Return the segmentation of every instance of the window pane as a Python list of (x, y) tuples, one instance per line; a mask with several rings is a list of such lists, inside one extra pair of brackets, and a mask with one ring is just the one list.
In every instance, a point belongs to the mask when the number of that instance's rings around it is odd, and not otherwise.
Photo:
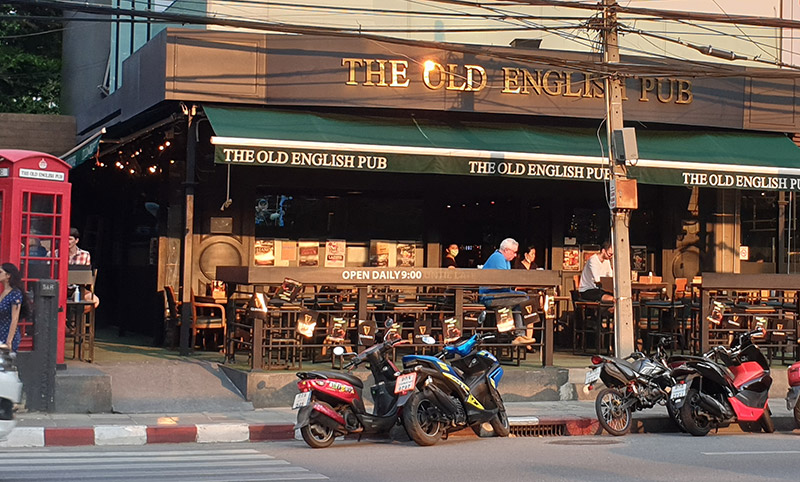
[(31, 194), (31, 212), (42, 213), (55, 213), (54, 195), (44, 194)]

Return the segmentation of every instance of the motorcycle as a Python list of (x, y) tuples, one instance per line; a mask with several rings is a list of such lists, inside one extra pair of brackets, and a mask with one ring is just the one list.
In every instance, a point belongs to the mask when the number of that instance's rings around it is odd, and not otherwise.
[(789, 384), (789, 388), (786, 399), (787, 407), (788, 410), (793, 411), (794, 422), (796, 427), (800, 429), (800, 362), (796, 362), (788, 369), (787, 373)]
[(752, 341), (752, 337), (764, 333), (760, 330), (742, 333), (729, 349), (719, 345), (702, 357), (687, 360), (672, 370), (672, 375), (677, 381), (671, 392), (671, 400), (679, 411), (681, 420), (686, 431), (695, 436), (704, 436), (713, 428), (725, 427), (735, 422), (746, 424), (757, 422), (767, 434), (775, 431), (768, 404), (768, 394), (772, 382), (768, 361), (762, 352)]
[(669, 393), (675, 383), (671, 375), (667, 364), (665, 348), (673, 342), (671, 336), (660, 336), (656, 346), (656, 352), (651, 358), (637, 351), (625, 359), (607, 356), (596, 355), (591, 358), (593, 366), (586, 375), (585, 383), (590, 391), (599, 379), (606, 385), (597, 395), (595, 401), (596, 414), (600, 425), (609, 433), (615, 436), (625, 435), (630, 429), (632, 421), (632, 412), (652, 408), (657, 404), (666, 405), (671, 417), (679, 423), (670, 407)]
[(403, 409), (403, 421), (409, 436), (418, 444), (424, 446), (433, 445), (453, 432), (469, 427), (479, 436), (483, 435), (482, 425), (487, 422), (491, 425), (493, 436), (507, 437), (511, 430), (502, 399), (497, 387), (504, 373), (497, 358), (488, 351), (480, 349), (481, 342), (495, 336), (477, 333), (468, 339), (456, 345), (445, 345), (442, 351), (433, 356), (419, 355), (405, 355), (402, 360), (405, 370), (418, 375), (414, 390)]
[[(348, 354), (354, 357), (342, 369), (351, 370), (366, 362), (376, 383), (370, 389), (374, 405), (373, 413), (368, 413), (363, 402), (363, 381), (351, 373), (322, 371), (297, 372), (299, 392), (295, 397), (292, 408), (299, 409), (295, 429), (299, 429), (304, 440), (311, 448), (324, 448), (330, 446), (336, 437), (356, 433), (360, 435), (387, 432), (400, 421), (400, 414), (414, 387), (415, 374), (403, 374), (386, 354), (399, 344), (406, 343), (395, 330), (391, 328), (392, 322), (388, 320), (383, 342), (372, 346), (358, 354)], [(344, 354), (342, 347), (335, 347), (334, 354), (340, 356)]]
[(21, 403), (22, 389), (22, 383), (20, 382), (15, 363), (15, 355), (8, 346), (3, 343), (0, 347), (0, 440), (4, 440), (11, 432), (14, 428), (16, 424), (14, 417), (14, 403)]

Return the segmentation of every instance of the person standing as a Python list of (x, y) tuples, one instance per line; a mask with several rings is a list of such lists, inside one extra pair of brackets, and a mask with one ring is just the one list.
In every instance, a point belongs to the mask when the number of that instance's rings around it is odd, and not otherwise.
[(584, 268), (580, 279), (579, 288), (579, 293), (581, 298), (588, 301), (600, 301), (606, 303), (613, 303), (614, 299), (613, 294), (603, 290), (600, 284), (601, 277), (609, 277), (613, 276), (613, 269), (610, 261), (613, 257), (613, 248), (608, 240), (601, 245), (601, 250), (590, 257)]
[[(536, 339), (526, 336), (524, 323), (518, 305), (529, 300), (526, 293), (508, 288), (495, 289), (482, 287), (479, 290), (480, 300), (486, 308), (512, 308), (515, 327), (516, 338), (511, 342), (515, 344), (534, 344)], [(484, 264), (483, 269), (498, 269), (511, 270), (510, 261), (516, 257), (519, 245), (513, 238), (507, 238), (502, 241), (499, 247), (487, 260)]]
[(69, 246), (69, 258), (68, 265), (91, 265), (91, 257), (89, 252), (78, 247), (78, 243), (80, 238), (80, 234), (77, 228), (71, 228), (70, 231), (68, 240)]
[(456, 260), (456, 258), (459, 253), (459, 248), (457, 244), (452, 244), (448, 246), (446, 251), (446, 255), (443, 261), (442, 267), (449, 268), (457, 268), (458, 266)]
[(0, 302), (0, 342), (11, 347), (12, 351), (16, 352), (19, 346), (21, 337), (18, 328), (19, 319), (29, 317), (29, 308), (19, 269), (13, 264), (4, 262), (0, 268)]
[(534, 270), (538, 269), (538, 265), (535, 262), (536, 254), (536, 250), (535, 246), (529, 246), (523, 254), (519, 257), (515, 258), (514, 263), (512, 269), (521, 269)]

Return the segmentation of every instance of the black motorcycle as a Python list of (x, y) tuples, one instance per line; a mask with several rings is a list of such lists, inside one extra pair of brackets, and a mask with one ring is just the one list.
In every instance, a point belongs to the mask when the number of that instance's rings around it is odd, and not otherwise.
[(494, 435), (504, 437), (510, 434), (510, 426), (503, 402), (497, 387), (503, 374), (499, 361), (493, 354), (480, 348), (480, 342), (495, 336), (486, 334), (477, 334), (456, 345), (448, 345), (436, 356), (408, 355), (403, 357), (404, 370), (418, 374), (415, 391), (407, 402), (403, 412), (403, 421), (409, 436), (417, 443), (424, 446), (433, 445), (450, 433), (470, 426), (478, 436), (483, 435), (481, 424), (488, 422)]
[(665, 348), (673, 342), (671, 336), (660, 336), (656, 346), (656, 353), (650, 358), (638, 351), (625, 359), (596, 355), (591, 358), (593, 368), (586, 374), (585, 383), (590, 391), (599, 379), (607, 386), (598, 393), (595, 402), (596, 413), (600, 425), (612, 435), (619, 436), (626, 434), (630, 429), (632, 421), (632, 412), (652, 408), (657, 404), (666, 405), (671, 416), (675, 421), (674, 411), (669, 408), (669, 393), (675, 383), (667, 364)]

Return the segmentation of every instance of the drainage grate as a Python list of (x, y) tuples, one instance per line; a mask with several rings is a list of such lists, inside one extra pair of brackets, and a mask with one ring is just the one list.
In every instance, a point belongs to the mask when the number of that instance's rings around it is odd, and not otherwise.
[(566, 436), (566, 424), (521, 424), (519, 425), (512, 425), (510, 428), (510, 435), (518, 437), (537, 437), (560, 436)]

